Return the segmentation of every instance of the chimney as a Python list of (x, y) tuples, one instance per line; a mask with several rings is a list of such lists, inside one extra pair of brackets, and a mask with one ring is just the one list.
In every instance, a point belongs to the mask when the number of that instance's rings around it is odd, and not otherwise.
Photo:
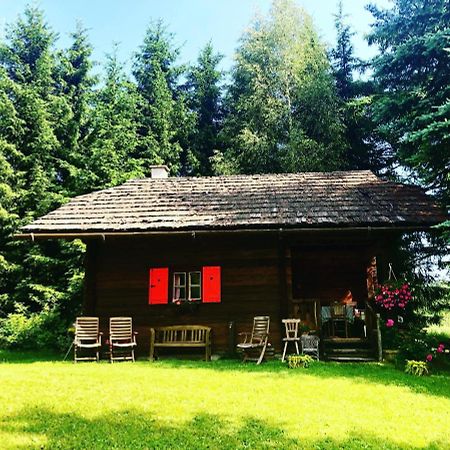
[(155, 178), (159, 179), (164, 178), (168, 178), (169, 174), (169, 168), (165, 165), (152, 165), (151, 167), (150, 165), (151, 173), (151, 178)]

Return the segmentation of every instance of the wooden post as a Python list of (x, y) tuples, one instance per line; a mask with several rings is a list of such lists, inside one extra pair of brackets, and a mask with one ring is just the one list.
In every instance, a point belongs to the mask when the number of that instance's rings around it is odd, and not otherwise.
[(95, 315), (96, 311), (96, 267), (98, 246), (98, 242), (94, 240), (90, 240), (86, 242), (86, 251), (84, 259), (84, 267), (85, 271), (83, 295), (83, 314), (90, 315)]
[(235, 323), (234, 321), (230, 321), (229, 323), (228, 321), (228, 352), (230, 356), (234, 356), (236, 352), (236, 330)]
[(381, 362), (383, 358), (382, 353), (383, 353), (382, 346), (382, 340), (380, 326), (380, 315), (378, 312), (376, 315), (376, 323), (377, 343), (377, 351), (378, 361)]
[(291, 253), (290, 248), (286, 247), (281, 240), (281, 236), (278, 249), (279, 269), (279, 281), (280, 303), (280, 320), (287, 318), (291, 312), (292, 304), (292, 284)]

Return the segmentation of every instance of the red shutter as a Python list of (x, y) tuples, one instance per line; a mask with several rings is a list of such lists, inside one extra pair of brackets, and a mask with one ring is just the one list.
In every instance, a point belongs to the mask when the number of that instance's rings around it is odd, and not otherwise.
[(203, 286), (202, 298), (203, 303), (217, 303), (221, 301), (221, 266), (203, 266), (203, 272), (202, 276)]
[(149, 304), (168, 304), (168, 278), (169, 272), (168, 268), (151, 268), (149, 271)]

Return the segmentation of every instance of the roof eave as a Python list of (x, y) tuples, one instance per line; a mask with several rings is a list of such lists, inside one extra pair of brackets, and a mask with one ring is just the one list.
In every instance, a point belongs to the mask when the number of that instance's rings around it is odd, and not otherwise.
[(216, 234), (247, 233), (271, 233), (275, 232), (292, 233), (310, 232), (343, 231), (392, 231), (401, 232), (428, 231), (435, 228), (439, 223), (423, 223), (419, 224), (400, 224), (382, 225), (372, 224), (352, 226), (312, 226), (296, 227), (283, 225), (279, 226), (265, 227), (251, 227), (207, 228), (177, 229), (156, 230), (102, 231), (52, 231), (38, 231), (18, 233), (13, 236), (18, 239), (30, 239), (33, 241), (37, 239), (80, 239), (97, 238), (104, 239), (107, 237), (128, 237), (168, 235)]

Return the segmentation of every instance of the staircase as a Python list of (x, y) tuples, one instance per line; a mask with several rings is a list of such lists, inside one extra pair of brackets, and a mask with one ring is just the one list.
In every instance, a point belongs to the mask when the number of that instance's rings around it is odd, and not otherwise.
[(372, 362), (376, 361), (376, 354), (375, 349), (372, 348), (368, 339), (366, 338), (345, 338), (333, 337), (323, 339), (323, 359), (327, 361), (348, 362)]

